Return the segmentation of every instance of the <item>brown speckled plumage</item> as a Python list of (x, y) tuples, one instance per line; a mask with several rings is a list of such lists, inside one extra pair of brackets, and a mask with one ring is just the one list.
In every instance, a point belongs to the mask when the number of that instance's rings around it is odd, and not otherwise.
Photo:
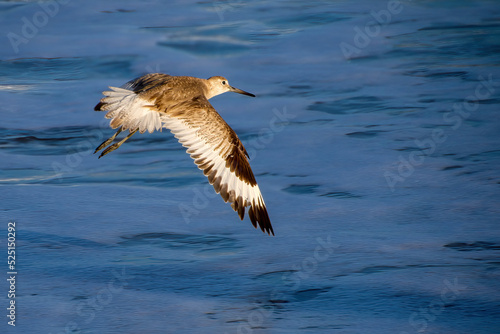
[[(95, 107), (95, 111), (108, 111), (106, 117), (111, 119), (110, 127), (119, 128), (117, 133), (127, 129), (132, 133), (158, 130), (162, 127), (167, 127), (179, 140), (213, 186), (216, 192), (220, 194), (225, 202), (229, 202), (240, 218), (244, 218), (245, 208), (249, 207), (248, 211), (249, 217), (254, 227), (260, 226), (261, 230), (270, 234), (274, 234), (267, 210), (248, 160), (248, 155), (243, 145), (236, 134), (211, 105), (207, 99), (227, 91), (232, 91), (248, 95), (253, 95), (231, 87), (223, 77), (213, 77), (208, 80), (184, 76), (174, 76), (158, 73), (148, 74), (128, 82), (120, 88), (109, 87), (114, 91), (103, 92), (106, 96)], [(119, 147), (126, 139), (103, 152), (102, 156)], [(114, 138), (114, 136), (100, 146), (96, 151), (109, 144)]]

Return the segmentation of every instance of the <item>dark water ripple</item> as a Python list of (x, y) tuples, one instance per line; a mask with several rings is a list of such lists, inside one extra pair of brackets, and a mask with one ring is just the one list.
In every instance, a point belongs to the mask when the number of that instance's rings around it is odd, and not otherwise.
[(132, 63), (136, 58), (135, 56), (110, 56), (106, 57), (86, 57), (64, 58), (27, 58), (8, 60), (0, 60), (0, 84), (35, 84), (50, 83), (56, 81), (77, 81), (88, 78), (120, 78), (129, 74), (131, 69)]
[(481, 241), (478, 241), (470, 243), (460, 242), (455, 242), (444, 245), (444, 247), (450, 248), (459, 251), (473, 251), (496, 250), (500, 250), (500, 244), (493, 242)]
[(345, 135), (353, 138), (357, 138), (364, 139), (371, 138), (376, 136), (380, 133), (386, 132), (387, 131), (379, 130), (370, 130), (366, 131), (360, 131), (348, 133)]
[(217, 250), (236, 250), (240, 248), (236, 239), (218, 236), (196, 235), (186, 235), (170, 233), (147, 233), (130, 236), (121, 236), (125, 240), (118, 243), (120, 245), (128, 247), (142, 246), (166, 248), (173, 248), (178, 250), (187, 249), (192, 249), (198, 252), (203, 252)]
[(386, 104), (383, 99), (373, 96), (357, 96), (326, 102), (316, 102), (308, 107), (308, 110), (311, 110), (325, 112), (331, 114), (361, 113), (366, 112), (375, 112), (385, 110), (384, 106)]

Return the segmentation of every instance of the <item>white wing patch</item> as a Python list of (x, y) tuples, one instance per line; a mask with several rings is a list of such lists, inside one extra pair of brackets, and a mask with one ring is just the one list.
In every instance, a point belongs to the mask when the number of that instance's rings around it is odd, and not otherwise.
[(155, 107), (151, 105), (148, 101), (142, 98), (133, 91), (126, 89), (114, 87), (109, 87), (112, 91), (104, 91), (103, 93), (106, 97), (102, 98), (100, 102), (105, 103), (105, 110), (108, 111), (105, 117), (111, 120), (110, 127), (115, 128), (122, 126), (123, 130), (129, 129), (132, 130), (139, 129), (140, 134), (146, 131), (151, 133), (162, 128), (162, 123), (160, 118), (160, 114)]
[(191, 127), (183, 121), (177, 118), (163, 115), (161, 117), (165, 127), (170, 130), (183, 146), (187, 148), (187, 152), (195, 161), (199, 169), (203, 170), (205, 175), (209, 178), (209, 182), (213, 185), (216, 192), (221, 194), (225, 202), (231, 202), (234, 210), (237, 212), (243, 220), (244, 208), (250, 206), (251, 215), (255, 212), (259, 212), (266, 207), (259, 188), (257, 184), (251, 185), (238, 177), (226, 165), (226, 157), (230, 152), (231, 146), (229, 142), (225, 146), (226, 138), (220, 138), (221, 142), (214, 144), (208, 144), (198, 134), (197, 127)]

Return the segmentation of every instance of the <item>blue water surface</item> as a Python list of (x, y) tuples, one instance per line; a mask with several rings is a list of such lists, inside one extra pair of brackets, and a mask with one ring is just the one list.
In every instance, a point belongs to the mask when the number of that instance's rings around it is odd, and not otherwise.
[[(2, 333), (343, 333), (393, 333), (488, 334), (500, 332), (500, 66), (500, 7), (497, 1), (368, 1), (117, 1), (5, 1), (0, 1), (0, 170), (1, 247), (4, 255), (0, 271), (0, 328)], [(236, 94), (223, 94), (210, 101), (236, 132), (247, 148), (277, 236), (271, 237), (252, 227), (247, 216), (243, 222), (213, 190), (182, 147), (168, 131), (133, 136), (124, 146), (100, 160), (92, 150), (114, 133), (103, 114), (92, 110), (108, 86), (118, 86), (149, 71), (206, 78), (217, 74), (227, 77), (232, 85), (258, 95), (254, 99)], [(8, 325), (7, 223), (16, 222), (16, 326)]]

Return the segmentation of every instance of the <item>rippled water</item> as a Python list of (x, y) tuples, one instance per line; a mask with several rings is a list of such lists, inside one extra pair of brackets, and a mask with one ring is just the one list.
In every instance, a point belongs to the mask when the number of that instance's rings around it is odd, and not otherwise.
[[(497, 1), (296, 1), (256, 2), (234, 1), (164, 2), (152, 1), (46, 1), (0, 1), (0, 20), (3, 30), (0, 52), (0, 173), (2, 222), (16, 221), (17, 235), (16, 328), (7, 325), (8, 287), (3, 278), (2, 333), (494, 333), (500, 331), (500, 260), (499, 197), (500, 7)], [(258, 95), (255, 99), (228, 93), (210, 101), (240, 136), (252, 158), (252, 166), (267, 204), (277, 237), (269, 237), (254, 229), (246, 218), (243, 222), (206, 184), (206, 180), (169, 131), (133, 136), (123, 147), (102, 159), (92, 154), (94, 148), (113, 133), (100, 113), (92, 111), (106, 86), (117, 86), (148, 71), (202, 77), (225, 75), (233, 85)], [(0, 243), (6, 245), (6, 228)]]

